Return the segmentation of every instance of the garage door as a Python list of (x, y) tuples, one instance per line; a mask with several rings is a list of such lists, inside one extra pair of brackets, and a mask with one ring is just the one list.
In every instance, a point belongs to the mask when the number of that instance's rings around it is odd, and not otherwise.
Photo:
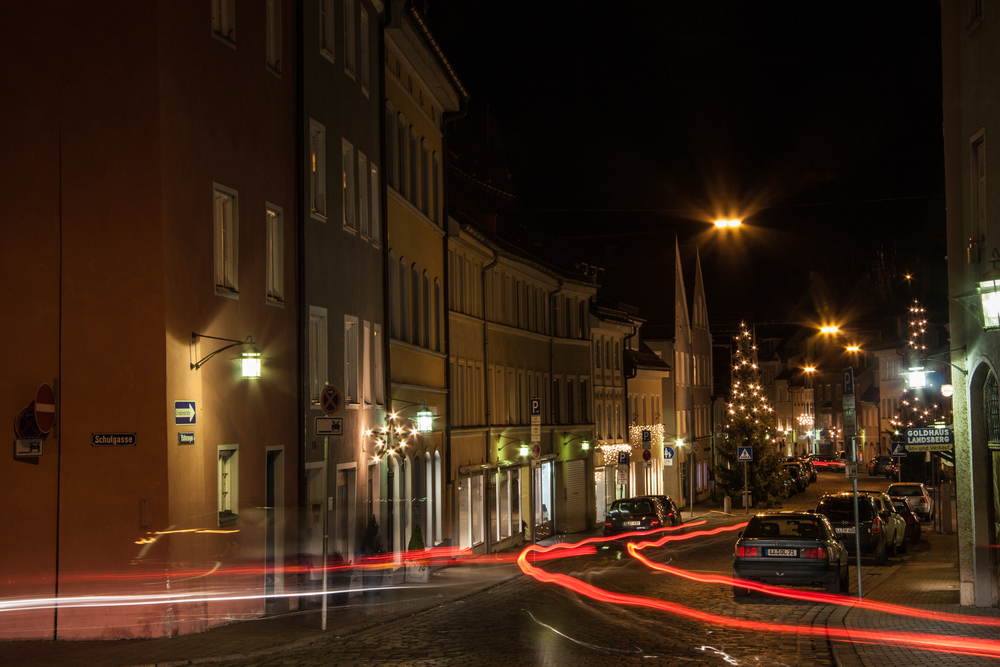
[(579, 532), (587, 530), (586, 475), (586, 461), (582, 460), (567, 461), (564, 465), (566, 496), (565, 506), (566, 510), (566, 532)]

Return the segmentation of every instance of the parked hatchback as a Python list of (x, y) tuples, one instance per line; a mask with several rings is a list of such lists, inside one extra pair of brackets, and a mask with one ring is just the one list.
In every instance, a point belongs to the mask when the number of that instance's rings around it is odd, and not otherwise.
[[(801, 512), (769, 512), (754, 516), (741, 533), (736, 544), (733, 562), (733, 575), (735, 579), (801, 586), (823, 585), (828, 593), (847, 592), (849, 584), (847, 549), (838, 538), (826, 517), (818, 514)], [(736, 597), (749, 595), (749, 588), (734, 585), (733, 592)]]
[(907, 482), (905, 483), (895, 483), (890, 485), (887, 493), (891, 496), (904, 496), (908, 498), (913, 509), (922, 520), (927, 521), (934, 519), (934, 504), (933, 499), (923, 483), (919, 483)]
[(606, 516), (603, 532), (604, 536), (612, 536), (635, 532), (657, 530), (673, 524), (669, 514), (670, 510), (655, 497), (651, 496), (614, 500)]
[[(877, 565), (885, 564), (887, 557), (887, 545), (886, 536), (882, 520), (879, 516), (872, 498), (866, 494), (858, 494), (858, 522), (861, 553), (867, 556), (873, 556)], [(816, 512), (827, 517), (834, 529), (836, 536), (843, 542), (850, 553), (855, 553), (857, 548), (855, 534), (854, 494), (850, 492), (824, 495), (819, 501)]]

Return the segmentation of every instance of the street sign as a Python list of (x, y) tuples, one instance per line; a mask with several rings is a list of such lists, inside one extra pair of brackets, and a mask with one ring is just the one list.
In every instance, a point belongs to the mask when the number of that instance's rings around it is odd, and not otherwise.
[(908, 447), (902, 442), (893, 442), (892, 445), (891, 456), (896, 457), (904, 457), (907, 455)]
[(43, 384), (37, 389), (34, 405), (35, 420), (39, 430), (43, 433), (48, 433), (51, 429), (54, 423), (55, 417), (55, 398), (53, 390), (51, 386), (47, 384)]
[(628, 480), (629, 474), (628, 465), (624, 466), (619, 466), (616, 470), (616, 483), (619, 485), (624, 485), (628, 484)]
[(343, 435), (343, 417), (315, 417), (315, 430), (317, 436), (338, 436)]
[(530, 416), (540, 416), (541, 412), (541, 398), (530, 398)]
[(533, 459), (539, 459), (541, 455), (541, 446), (539, 442), (533, 442), (531, 446), (531, 452)]
[(629, 453), (625, 451), (618, 451), (617, 461), (618, 465), (628, 465), (629, 461)]
[(541, 461), (536, 459), (534, 459), (530, 461), (530, 467), (533, 468), (540, 468), (541, 466)]
[(715, 427), (715, 432), (717, 433), (721, 433), (722, 431), (722, 425), (721, 423), (717, 423)]
[(43, 435), (37, 424), (33, 407), (29, 406), (20, 411), (15, 419), (14, 427), (15, 433), (18, 438), (33, 439)]
[(642, 452), (642, 458), (644, 462), (650, 462), (652, 457), (651, 455), (651, 451), (645, 448)]
[(847, 479), (856, 479), (858, 475), (858, 464), (855, 462), (847, 462), (845, 465), (845, 475)]
[(343, 403), (342, 395), (337, 387), (333, 385), (325, 385), (320, 395), (320, 406), (324, 413), (329, 414), (335, 413), (339, 410)]
[(906, 450), (910, 452), (941, 451), (948, 451), (952, 449), (954, 442), (953, 432), (947, 428), (940, 429), (932, 428), (914, 428), (906, 430)]
[(855, 392), (854, 387), (854, 383), (853, 368), (845, 368), (842, 372), (843, 395), (854, 395)]
[(178, 445), (195, 445), (195, 434), (192, 432), (178, 432)]
[(651, 442), (651, 431), (647, 429), (643, 429), (642, 432), (642, 442)]
[(663, 461), (664, 466), (673, 466), (674, 459), (672, 458), (668, 458)]
[(752, 446), (738, 446), (738, 454), (737, 458), (738, 462), (753, 462)]
[(92, 433), (92, 446), (136, 446), (136, 433)]
[(856, 408), (855, 397), (853, 394), (846, 394), (842, 397), (844, 428), (844, 436), (848, 439), (855, 437), (857, 432)]
[(531, 416), (532, 423), (530, 429), (530, 440), (533, 442), (539, 442), (541, 439), (541, 433), (540, 416)]
[(39, 438), (33, 439), (15, 439), (15, 457), (38, 457), (42, 456), (43, 439)]
[(675, 450), (671, 447), (665, 446), (663, 450), (663, 458), (671, 462), (675, 455)]
[(693, 450), (696, 454), (700, 449), (700, 447), (698, 444), (694, 444), (693, 446)]
[(193, 400), (181, 400), (179, 401), (174, 401), (174, 411), (175, 425), (196, 425), (196, 402)]
[(652, 468), (652, 464), (651, 461), (645, 461), (643, 464), (644, 469), (650, 469)]

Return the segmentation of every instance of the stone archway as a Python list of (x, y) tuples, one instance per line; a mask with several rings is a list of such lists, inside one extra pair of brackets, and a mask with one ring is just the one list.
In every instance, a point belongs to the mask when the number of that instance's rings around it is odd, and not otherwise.
[[(972, 523), (973, 567), (975, 607), (996, 607), (1000, 574), (1000, 555), (991, 545), (1000, 544), (1000, 389), (996, 372), (985, 361), (976, 368), (969, 385), (969, 424), (970, 450), (967, 465), (967, 477), (971, 482), (966, 484), (972, 508), (958, 506), (959, 513), (971, 510)], [(956, 467), (956, 482), (961, 483), (960, 468)], [(956, 448), (956, 464), (961, 454)]]

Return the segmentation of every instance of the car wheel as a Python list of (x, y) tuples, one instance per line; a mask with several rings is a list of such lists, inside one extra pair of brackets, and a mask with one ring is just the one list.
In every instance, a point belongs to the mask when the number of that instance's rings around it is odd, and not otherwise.
[(748, 597), (751, 591), (747, 588), (743, 587), (732, 586), (734, 598), (744, 597)]
[(887, 561), (887, 555), (886, 557), (887, 548), (886, 543), (883, 541), (876, 550), (875, 555), (875, 561), (878, 566), (885, 565)]

